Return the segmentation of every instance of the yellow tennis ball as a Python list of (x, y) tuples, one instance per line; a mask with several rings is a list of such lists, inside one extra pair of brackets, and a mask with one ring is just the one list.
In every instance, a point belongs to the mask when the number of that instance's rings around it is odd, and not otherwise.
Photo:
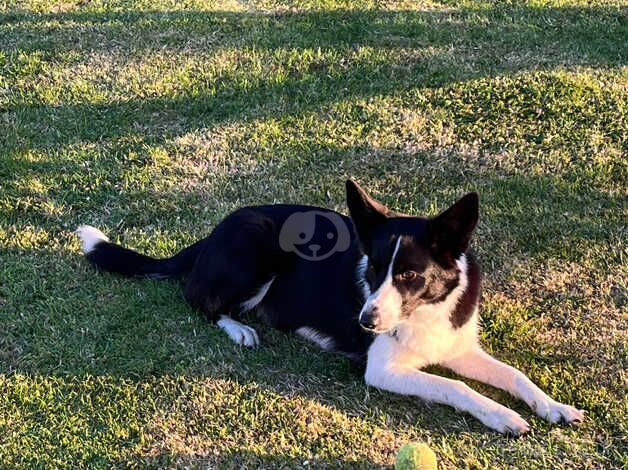
[(395, 470), (437, 470), (437, 459), (433, 450), (426, 443), (408, 443), (401, 447), (398, 452), (395, 462)]

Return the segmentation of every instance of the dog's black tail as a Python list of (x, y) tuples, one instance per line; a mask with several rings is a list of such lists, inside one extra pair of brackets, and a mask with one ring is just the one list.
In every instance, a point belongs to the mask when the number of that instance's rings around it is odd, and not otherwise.
[(157, 259), (144, 255), (110, 242), (106, 236), (99, 230), (91, 226), (84, 225), (78, 228), (76, 232), (81, 239), (83, 252), (88, 260), (102, 270), (130, 277), (146, 277), (160, 279), (180, 277), (190, 272), (202, 248), (204, 239), (184, 249), (171, 258)]

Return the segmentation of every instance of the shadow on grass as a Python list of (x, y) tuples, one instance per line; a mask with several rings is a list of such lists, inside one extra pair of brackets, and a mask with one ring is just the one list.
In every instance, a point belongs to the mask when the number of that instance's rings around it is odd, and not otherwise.
[(133, 51), (181, 49), (200, 43), (211, 48), (234, 47), (256, 47), (268, 49), (301, 48), (339, 48), (360, 46), (393, 48), (474, 44), (478, 46), (485, 42), (493, 42), (497, 47), (510, 45), (523, 46), (523, 53), (539, 48), (567, 52), (573, 64), (587, 59), (596, 64), (618, 64), (626, 59), (626, 46), (619, 43), (609, 43), (609, 38), (618, 38), (625, 33), (627, 26), (625, 16), (619, 7), (533, 7), (522, 4), (497, 4), (489, 6), (457, 8), (443, 11), (381, 10), (377, 9), (286, 12), (166, 11), (121, 11), (99, 12), (81, 11), (52, 14), (34, 14), (18, 10), (0, 14), (0, 25), (7, 29), (0, 42), (5, 48), (26, 51), (43, 50), (53, 55), (69, 51)]
[[(607, 191), (591, 181), (586, 165), (575, 164), (558, 174), (500, 174), (478, 162), (469, 164), (462, 155), (453, 151), (445, 157), (436, 158), (430, 150), (407, 153), (392, 150), (328, 145), (315, 150), (327, 158), (311, 155), (309, 160), (285, 157), (248, 169), (240, 169), (236, 172), (208, 173), (198, 185), (159, 191), (142, 180), (151, 178), (149, 173), (131, 188), (119, 189), (120, 182), (150, 168), (150, 157), (128, 160), (127, 154), (145, 155), (144, 142), (121, 144), (111, 156), (92, 161), (86, 173), (83, 161), (26, 160), (16, 156), (7, 157), (0, 168), (7, 193), (22, 203), (8, 207), (3, 214), (10, 225), (58, 226), (58, 215), (50, 214), (50, 206), (63, 208), (65, 224), (89, 223), (94, 216), (129, 226), (165, 229), (172, 233), (192, 229), (199, 237), (207, 235), (214, 224), (239, 206), (273, 203), (258, 191), (263, 180), (274, 181), (270, 193), (274, 198), (283, 195), (279, 202), (338, 207), (346, 214), (342, 182), (347, 178), (359, 178), (367, 187), (380, 186), (383, 180), (398, 187), (380, 190), (379, 199), (399, 210), (420, 215), (425, 200), (438, 198), (443, 209), (465, 191), (478, 190), (482, 200), (482, 228), (486, 227), (498, 234), (483, 242), (492, 244), (490, 248), (480, 248), (480, 253), (499, 265), (500, 261), (492, 256), (552, 256), (578, 262), (578, 256), (589, 256), (587, 249), (619, 241), (622, 226), (621, 209), (627, 199), (619, 192)], [(58, 180), (45, 195), (23, 186), (22, 181), (48, 177)], [(316, 181), (316, 191), (303, 196), (298, 192), (304, 180)], [(399, 196), (399, 191), (407, 192), (410, 188), (423, 188), (405, 196)], [(404, 174), (403, 185), (389, 177)], [(66, 191), (65, 187), (82, 187), (81, 191)], [(443, 199), (442, 192), (455, 192)], [(290, 154), (290, 150), (282, 148), (279, 153)]]
[[(518, 5), (460, 9), (448, 12), (383, 11), (379, 10), (313, 11), (283, 14), (212, 12), (84, 12), (38, 15), (17, 12), (0, 15), (0, 27), (5, 29), (0, 42), (8, 51), (41, 51), (48, 61), (67, 51), (142, 54), (149, 48), (183, 55), (195, 50), (204, 53), (230, 47), (245, 48), (251, 53), (274, 51), (272, 61), (284, 70), (283, 76), (249, 77), (242, 82), (241, 70), (222, 74), (201, 76), (194, 91), (154, 98), (146, 97), (104, 104), (42, 104), (37, 96), (14, 97), (4, 106), (4, 110), (14, 114), (25, 132), (16, 147), (36, 148), (81, 141), (96, 142), (137, 132), (138, 128), (151, 128), (160, 135), (158, 140), (199, 127), (208, 127), (236, 119), (251, 119), (313, 110), (332, 101), (386, 94), (396, 94), (416, 88), (439, 86), (455, 81), (532, 69), (575, 65), (617, 67), (628, 60), (628, 49), (624, 40), (627, 28), (625, 18), (618, 9), (598, 7), (584, 8), (535, 8)], [(311, 61), (304, 68), (293, 62), (289, 51), (306, 49), (337, 51), (339, 55)], [(399, 52), (378, 61), (357, 52), (362, 47)], [(9, 52), (8, 77), (12, 77), (11, 67), (20, 61)]]

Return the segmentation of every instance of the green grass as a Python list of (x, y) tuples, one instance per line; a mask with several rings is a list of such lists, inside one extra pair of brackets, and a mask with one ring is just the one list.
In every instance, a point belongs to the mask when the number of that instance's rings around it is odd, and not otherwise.
[[(428, 441), (444, 468), (627, 468), (627, 224), (628, 208), (628, 6), (623, 0), (483, 1), (242, 0), (37, 2), (0, 2), (0, 467), (146, 467), (219, 468), (389, 467), (399, 446), (411, 439)], [(167, 256), (203, 236), (228, 212), (244, 204), (279, 202), (311, 203), (344, 210), (343, 180), (351, 175), (387, 204), (412, 214), (434, 214), (470, 189), (481, 194), (481, 220), (474, 246), (485, 270), (482, 343), (499, 358), (522, 369), (555, 398), (586, 409), (587, 422), (576, 428), (549, 426), (508, 395), (475, 382), (472, 386), (518, 411), (534, 425), (532, 433), (517, 440), (500, 436), (455, 410), (366, 388), (357, 367), (341, 357), (320, 352), (295, 337), (277, 333), (250, 318), (261, 334), (262, 346), (254, 351), (241, 349), (185, 305), (178, 283), (124, 280), (95, 272), (82, 258), (73, 231), (81, 222), (96, 225), (117, 241), (156, 256)]]

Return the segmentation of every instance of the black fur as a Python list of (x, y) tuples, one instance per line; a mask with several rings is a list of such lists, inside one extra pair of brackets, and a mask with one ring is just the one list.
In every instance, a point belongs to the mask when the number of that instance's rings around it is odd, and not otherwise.
[[(223, 315), (239, 316), (242, 303), (254, 296), (265, 283), (274, 280), (256, 309), (275, 328), (287, 331), (309, 326), (332, 339), (335, 349), (354, 358), (364, 358), (374, 336), (359, 326), (358, 317), (365, 299), (356, 275), (356, 265), (365, 252), (369, 256), (368, 281), (373, 291), (384, 280), (397, 239), (401, 237), (400, 248), (394, 264), (395, 284), (404, 297), (403, 314), (407, 318), (421, 304), (441, 301), (458, 285), (459, 275), (454, 260), (466, 250), (477, 219), (477, 195), (468, 195), (438, 217), (431, 219), (398, 215), (368, 196), (357, 184), (347, 181), (347, 202), (353, 219), (323, 208), (295, 205), (269, 205), (243, 208), (226, 217), (207, 237), (168, 259), (157, 260), (107, 242), (100, 242), (86, 257), (99, 268), (127, 276), (176, 277), (187, 275), (184, 298), (213, 322)], [(479, 293), (479, 271), (474, 261), (469, 259), (469, 287), (451, 318), (452, 324), (458, 328), (470, 318)], [(297, 238), (286, 245), (284, 227), (290, 217), (306, 220), (296, 213), (316, 213), (316, 227), (307, 243), (300, 245)], [(345, 225), (348, 238), (342, 248), (321, 259), (306, 259), (308, 247), (316, 246), (318, 250), (334, 250), (330, 240), (341, 238)], [(410, 280), (402, 278), (408, 270), (418, 275)], [(295, 233), (286, 235), (293, 238), (304, 234)]]
[(157, 259), (144, 255), (109, 242), (101, 242), (96, 245), (93, 250), (86, 254), (86, 258), (101, 269), (129, 277), (149, 277), (159, 279), (174, 278), (184, 276), (191, 271), (206, 240), (202, 240), (184, 249), (173, 257), (165, 259)]

